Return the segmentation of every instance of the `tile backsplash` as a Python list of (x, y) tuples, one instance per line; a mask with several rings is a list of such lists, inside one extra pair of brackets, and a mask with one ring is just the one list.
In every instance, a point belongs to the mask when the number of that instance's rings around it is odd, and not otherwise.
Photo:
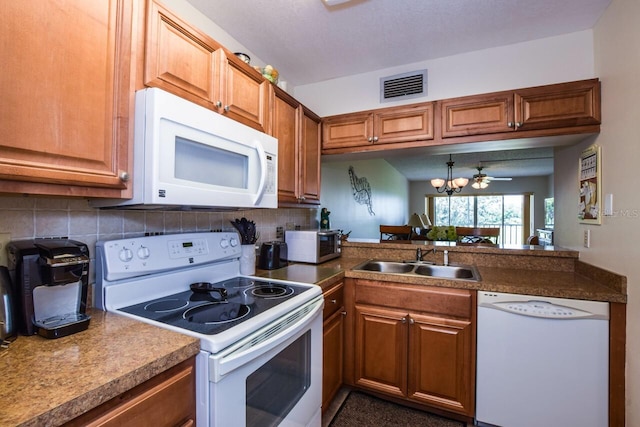
[(213, 230), (236, 231), (229, 221), (244, 217), (255, 222), (259, 236), (258, 243), (276, 240), (277, 227), (290, 228), (296, 226), (303, 228), (319, 227), (318, 209), (301, 208), (281, 209), (260, 209), (223, 212), (191, 211), (148, 211), (126, 210), (101, 210), (90, 207), (87, 200), (74, 198), (19, 196), (0, 196), (0, 233), (11, 233), (11, 240), (20, 240), (47, 237), (67, 237), (88, 244), (93, 259), (96, 241), (141, 236), (147, 233), (161, 233), (168, 234), (186, 232), (204, 232)]

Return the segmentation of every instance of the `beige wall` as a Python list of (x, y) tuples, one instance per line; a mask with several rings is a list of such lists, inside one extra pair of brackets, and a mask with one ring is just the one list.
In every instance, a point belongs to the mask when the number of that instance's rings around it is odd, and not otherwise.
[[(244, 217), (256, 223), (259, 236), (259, 243), (276, 239), (276, 229), (279, 225), (284, 228), (300, 225), (302, 227), (318, 227), (318, 209), (265, 209), (225, 212), (103, 210), (90, 207), (87, 200), (70, 198), (5, 196), (0, 198), (0, 233), (11, 233), (12, 240), (20, 240), (44, 237), (68, 237), (85, 243), (89, 246), (92, 259), (95, 253), (95, 243), (99, 240), (108, 240), (126, 237), (135, 237), (150, 233), (206, 232), (212, 230), (235, 230), (229, 221)], [(94, 282), (93, 269), (90, 282)]]
[[(596, 73), (602, 81), (602, 113), (603, 123), (600, 134), (579, 146), (558, 150), (555, 162), (555, 188), (556, 212), (562, 212), (556, 225), (556, 237), (562, 246), (579, 250), (581, 259), (595, 265), (628, 276), (628, 303), (627, 307), (626, 426), (640, 426), (640, 324), (640, 270), (638, 241), (640, 241), (640, 198), (631, 184), (640, 159), (640, 149), (638, 123), (640, 116), (640, 31), (640, 2), (636, 0), (614, 0), (594, 28), (594, 48)], [(601, 226), (579, 224), (577, 218), (577, 188), (578, 160), (581, 150), (594, 143), (602, 147), (602, 194), (613, 194), (613, 216), (604, 217)], [(591, 248), (582, 247), (583, 231), (591, 230)]]

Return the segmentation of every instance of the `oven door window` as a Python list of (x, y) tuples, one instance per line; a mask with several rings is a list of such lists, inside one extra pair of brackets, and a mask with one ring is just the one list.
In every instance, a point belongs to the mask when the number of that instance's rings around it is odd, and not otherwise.
[(246, 381), (246, 426), (264, 427), (269, 426), (277, 426), (282, 421), (310, 387), (311, 377), (311, 331), (308, 331), (282, 351), (250, 375)]

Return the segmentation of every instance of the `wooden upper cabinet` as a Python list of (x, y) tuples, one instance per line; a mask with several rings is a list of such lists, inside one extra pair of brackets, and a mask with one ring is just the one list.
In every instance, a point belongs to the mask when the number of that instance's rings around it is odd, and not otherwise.
[(571, 127), (590, 125), (597, 125), (601, 124), (600, 95), (600, 83), (598, 79), (573, 82), (519, 90), (515, 94), (515, 115), (516, 121), (515, 126), (520, 130)]
[(144, 85), (158, 87), (199, 104), (247, 125), (264, 132), (268, 131), (269, 82), (258, 72), (229, 52), (205, 33), (191, 26), (156, 1), (150, 1), (147, 17), (147, 31), (145, 43), (145, 58)]
[(513, 131), (514, 97), (512, 92), (501, 92), (492, 94), (472, 96), (445, 100), (440, 102), (442, 122), (442, 137), (451, 137)]
[(278, 199), (279, 203), (297, 203), (298, 199), (297, 192), (297, 178), (299, 174), (298, 154), (299, 136), (298, 110), (299, 104), (295, 99), (283, 91), (277, 89), (274, 94), (274, 98), (272, 110), (272, 126), (271, 135), (278, 139)]
[(258, 130), (264, 132), (268, 131), (269, 96), (271, 83), (255, 70), (234, 55), (224, 51), (222, 55), (222, 63), (220, 68), (218, 100), (215, 102), (219, 112), (237, 121), (241, 122)]
[[(567, 129), (570, 133), (574, 133), (584, 126), (598, 126), (601, 120), (600, 107), (600, 84), (598, 79), (587, 80), (528, 88), (445, 100), (440, 102), (443, 138), (490, 134), (494, 134), (555, 129)], [(544, 133), (520, 136), (544, 136)]]
[(404, 106), (333, 116), (324, 119), (322, 149), (329, 153), (340, 152), (336, 150), (355, 151), (351, 148), (359, 147), (364, 151), (382, 149), (384, 144), (409, 143), (402, 146), (421, 146), (421, 141), (434, 139), (434, 108), (433, 103), (423, 103)]
[(2, 2), (0, 8), (4, 23), (0, 28), (0, 38), (8, 42), (3, 44), (0, 115), (0, 132), (3, 136), (0, 142), (0, 191), (86, 197), (131, 197), (128, 178), (131, 174), (130, 140), (133, 130), (129, 120), (133, 110), (133, 97), (135, 80), (132, 76), (132, 48), (139, 2), (132, 0), (89, 1), (79, 0), (66, 0), (54, 2)]
[(274, 87), (274, 93), (271, 118), (271, 130), (270, 134), (278, 139), (278, 200), (280, 206), (294, 206), (307, 205), (314, 206), (320, 203), (321, 164), (320, 153), (320, 118), (280, 88)]
[(305, 107), (301, 106), (299, 110), (301, 125), (301, 137), (300, 156), (301, 172), (299, 178), (299, 196), (301, 199), (301, 203), (315, 205), (320, 204), (321, 166), (321, 118), (316, 115)]
[(361, 113), (356, 113), (333, 116), (324, 119), (322, 126), (322, 150), (339, 149), (349, 147), (355, 147), (372, 144), (373, 131), (373, 112), (363, 112)]
[(396, 107), (377, 110), (374, 115), (373, 142), (377, 144), (407, 142), (429, 140), (434, 138), (434, 112), (433, 103), (425, 103), (406, 106)]
[(186, 23), (155, 1), (150, 1), (147, 13), (147, 29), (145, 41), (145, 53), (144, 84), (148, 86), (154, 86), (191, 100), (210, 109), (215, 109), (218, 89), (215, 84), (215, 76), (219, 75), (220, 57), (222, 47), (212, 39)]

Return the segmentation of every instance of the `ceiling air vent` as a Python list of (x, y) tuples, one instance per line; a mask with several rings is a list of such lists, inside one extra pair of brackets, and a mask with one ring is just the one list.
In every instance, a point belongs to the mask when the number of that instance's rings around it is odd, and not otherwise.
[(380, 78), (380, 102), (385, 102), (413, 98), (422, 97), (427, 95), (427, 71), (426, 69)]

